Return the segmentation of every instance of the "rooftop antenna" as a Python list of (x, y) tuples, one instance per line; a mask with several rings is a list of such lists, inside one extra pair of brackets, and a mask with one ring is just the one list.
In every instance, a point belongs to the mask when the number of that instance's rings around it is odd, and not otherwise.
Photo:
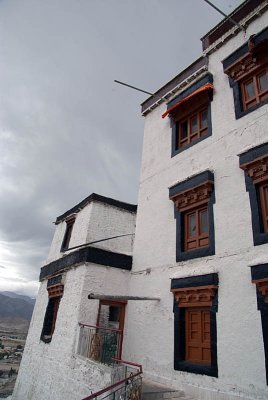
[(247, 31), (246, 30), (242, 25), (237, 22), (230, 16), (221, 11), (221, 10), (210, 1), (208, 0), (203, 0), (222, 15), (229, 20), (241, 30), (243, 31)]
[(114, 80), (114, 82), (115, 82), (122, 85), (126, 86), (138, 91), (148, 94), (152, 96), (154, 96), (154, 94), (144, 90), (138, 88), (128, 84), (122, 82), (117, 80)]

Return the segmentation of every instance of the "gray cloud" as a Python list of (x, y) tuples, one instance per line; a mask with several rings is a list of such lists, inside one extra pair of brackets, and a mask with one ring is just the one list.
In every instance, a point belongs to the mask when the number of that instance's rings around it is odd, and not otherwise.
[[(114, 84), (113, 80), (118, 79), (151, 91), (155, 90), (185, 67), (201, 54), (200, 37), (222, 18), (201, 0), (178, 1), (148, 0), (80, 0), (48, 0), (0, 1), (0, 32), (1, 42), (0, 79), (1, 94), (0, 103), (0, 137), (2, 153), (0, 164), (1, 189), (0, 198), (0, 239), (8, 247), (11, 254), (0, 261), (10, 268), (16, 264), (17, 279), (30, 281), (38, 279), (39, 269), (44, 262), (53, 233), (52, 221), (60, 214), (91, 193), (95, 192), (130, 202), (137, 202), (137, 196), (143, 132), (143, 121), (140, 115), (139, 104), (145, 99), (144, 95)], [(217, 0), (216, 4), (228, 12), (241, 1), (235, 0)]]

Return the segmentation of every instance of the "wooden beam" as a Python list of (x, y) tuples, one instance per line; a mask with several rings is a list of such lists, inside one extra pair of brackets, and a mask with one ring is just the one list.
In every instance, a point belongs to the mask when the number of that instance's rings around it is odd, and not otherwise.
[(137, 301), (141, 300), (154, 301), (160, 301), (160, 298), (152, 297), (131, 296), (105, 295), (101, 295), (92, 293), (88, 295), (88, 299), (108, 300), (115, 300), (113, 301), (120, 300), (133, 300)]

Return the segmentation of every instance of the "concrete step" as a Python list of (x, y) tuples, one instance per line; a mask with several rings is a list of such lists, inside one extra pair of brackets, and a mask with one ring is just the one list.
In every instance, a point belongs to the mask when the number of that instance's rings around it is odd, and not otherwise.
[(180, 390), (176, 390), (172, 388), (147, 380), (143, 380), (142, 389), (142, 400), (191, 400), (184, 397), (184, 392)]

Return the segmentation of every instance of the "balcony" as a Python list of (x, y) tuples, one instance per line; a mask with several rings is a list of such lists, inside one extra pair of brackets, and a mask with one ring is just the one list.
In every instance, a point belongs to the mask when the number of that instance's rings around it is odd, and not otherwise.
[(110, 366), (114, 363), (113, 359), (121, 359), (122, 340), (123, 336), (122, 334), (122, 330), (110, 328), (107, 328), (99, 326), (89, 325), (83, 323), (79, 323), (80, 329), (79, 335), (78, 348), (77, 353), (84, 357), (103, 364)]

